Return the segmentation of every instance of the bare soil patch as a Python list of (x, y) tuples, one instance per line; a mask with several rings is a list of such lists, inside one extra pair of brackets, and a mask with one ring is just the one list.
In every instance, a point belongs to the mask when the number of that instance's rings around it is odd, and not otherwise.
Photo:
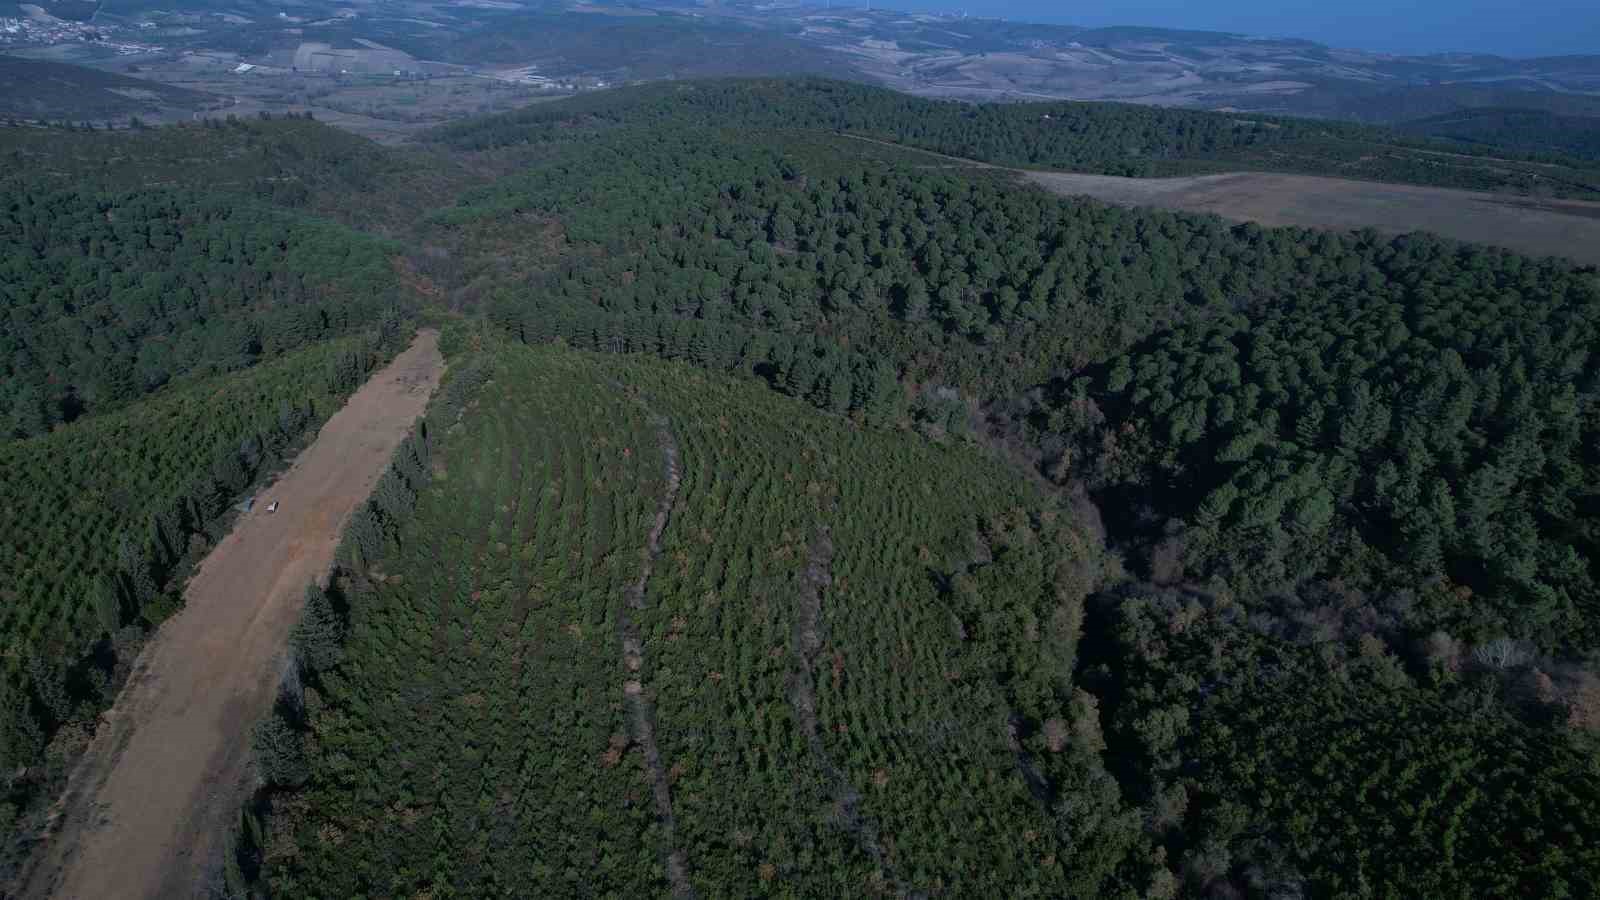
[(1024, 178), (1054, 193), (1070, 196), (1084, 195), (1115, 204), (1212, 213), (1229, 219), (1271, 226), (1296, 226), (1335, 229), (1373, 228), (1388, 233), (1427, 231), (1458, 240), (1498, 246), (1535, 256), (1562, 256), (1585, 264), (1600, 264), (1600, 202), (1552, 199), (1311, 176), (1248, 172), (1180, 178), (1146, 179), (1064, 173), (1024, 172)]
[[(104, 716), (93, 742), (71, 776), (52, 827), (21, 880), (22, 897), (100, 898), (206, 897), (220, 878), (221, 851), (249, 779), (249, 732), (273, 702), (289, 633), (298, 619), (306, 585), (328, 572), (345, 519), (368, 496), (395, 449), (425, 407), (443, 368), (435, 331), (423, 331), (408, 349), (375, 375), (323, 426), (316, 439), (204, 561), (187, 588), (185, 608), (161, 627), (144, 650), (115, 705)], [(279, 503), (276, 514), (264, 511), (272, 499)]]

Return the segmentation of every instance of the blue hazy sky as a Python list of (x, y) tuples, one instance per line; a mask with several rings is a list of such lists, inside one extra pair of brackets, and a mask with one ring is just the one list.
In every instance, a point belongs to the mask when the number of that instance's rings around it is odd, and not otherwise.
[[(1042, 0), (878, 0), (873, 6), (931, 11), (966, 10), (969, 14), (1084, 26), (1135, 25), (1226, 31), (1262, 36), (1305, 38), (1333, 46), (1397, 53), (1483, 52), (1516, 57), (1600, 52), (1600, 0), (1200, 0), (1106, 0), (1096, 3)], [(857, 6), (862, 0), (838, 0)]]

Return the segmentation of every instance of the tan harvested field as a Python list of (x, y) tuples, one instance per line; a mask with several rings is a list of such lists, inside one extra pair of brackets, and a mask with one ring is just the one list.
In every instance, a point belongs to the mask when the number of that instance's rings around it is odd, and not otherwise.
[(1211, 213), (1230, 219), (1272, 226), (1298, 226), (1337, 229), (1373, 228), (1388, 233), (1427, 231), (1459, 240), (1500, 246), (1534, 256), (1554, 255), (1589, 264), (1600, 264), (1600, 203), (1549, 199), (1310, 176), (1250, 172), (1179, 178), (1150, 179), (1025, 171), (1024, 178), (1060, 195), (1092, 197), (1109, 203)]
[(443, 364), (435, 332), (425, 330), (407, 350), (369, 380), (322, 428), (316, 439), (262, 497), (277, 500), (281, 507), (270, 515), (260, 502), (206, 558), (187, 588), (185, 608), (161, 627), (139, 658), (127, 684), (71, 775), (51, 832), (22, 877), (20, 896), (82, 900), (210, 897), (218, 886), (220, 855), (249, 786), (249, 752), (251, 728), (271, 706), (285, 662), (284, 647), (299, 614), (306, 586), (329, 570), (344, 521), (369, 492), (437, 385)]
[(945, 166), (1007, 171), (1062, 196), (1087, 196), (1106, 203), (1215, 214), (1236, 221), (1248, 221), (1267, 226), (1294, 226), (1342, 230), (1369, 228), (1388, 233), (1427, 231), (1457, 240), (1499, 246), (1533, 256), (1559, 256), (1590, 265), (1600, 265), (1600, 202), (1565, 200), (1313, 176), (1252, 172), (1170, 178), (1139, 178), (1012, 169), (854, 135), (840, 134), (855, 140), (895, 148), (943, 161)]

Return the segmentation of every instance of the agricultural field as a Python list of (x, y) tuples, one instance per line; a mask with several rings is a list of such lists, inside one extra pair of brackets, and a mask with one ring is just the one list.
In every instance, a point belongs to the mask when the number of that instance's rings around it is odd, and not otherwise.
[[(275, 892), (408, 893), (435, 888), (497, 893), (784, 894), (938, 891), (981, 875), (989, 886), (1045, 895), (1088, 894), (1124, 857), (1132, 824), (1099, 766), (1093, 705), (1074, 701), (1071, 674), (1083, 599), (1108, 564), (1071, 508), (976, 450), (861, 427), (758, 388), (676, 363), (495, 344), (451, 363), (453, 372), (490, 371), (457, 418), (441, 400), (427, 420), (431, 475), (381, 553), (357, 554), (341, 583), (349, 621), (340, 661), (317, 672), (303, 693), (303, 787), (273, 792), (253, 862)], [(1081, 811), (1070, 824), (1057, 821), (1052, 803)], [(1070, 724), (1042, 714), (1069, 707), (1079, 714)]]
[(0, 118), (12, 121), (128, 121), (139, 116), (148, 121), (185, 118), (222, 106), (225, 99), (201, 91), (152, 82), (75, 65), (0, 55)]
[(389, 73), (365, 74), (268, 67), (237, 74), (234, 54), (138, 56), (102, 64), (115, 70), (127, 72), (156, 87), (215, 96), (215, 107), (189, 118), (256, 118), (263, 113), (274, 117), (310, 114), (320, 121), (386, 146), (403, 143), (430, 126), (468, 116), (503, 112), (570, 94), (498, 77), (492, 72), (473, 74), (454, 70), (425, 74), (411, 72), (398, 77)]
[(1266, 226), (1295, 226), (1337, 230), (1373, 228), (1386, 233), (1426, 231), (1457, 240), (1505, 247), (1530, 256), (1558, 256), (1589, 264), (1600, 264), (1600, 203), (1323, 177), (1256, 172), (1146, 179), (1034, 171), (1026, 171), (1023, 178), (1062, 196), (1087, 196), (1110, 203), (1216, 214), (1231, 220), (1253, 222)]

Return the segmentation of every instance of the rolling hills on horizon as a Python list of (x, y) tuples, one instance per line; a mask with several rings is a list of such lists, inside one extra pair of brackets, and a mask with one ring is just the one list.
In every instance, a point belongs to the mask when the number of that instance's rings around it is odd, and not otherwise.
[[(982, 101), (1052, 99), (1101, 100), (1392, 123), (1484, 107), (1533, 109), (1564, 116), (1590, 117), (1600, 110), (1600, 54), (1520, 59), (1465, 53), (1405, 56), (1326, 46), (1311, 41), (1133, 26), (1091, 28), (919, 13), (733, 0), (719, 3), (517, 0), (489, 3), (448, 0), (405, 0), (378, 8), (330, 0), (310, 0), (287, 11), (269, 3), (220, 6), (205, 0), (161, 6), (135, 2), (106, 3), (87, 24), (63, 21), (59, 29), (22, 15), (17, 34), (0, 33), (0, 51), (91, 65), (223, 93), (230, 79), (260, 94), (268, 81), (293, 86), (305, 75), (477, 74), (512, 84), (583, 87), (643, 80), (730, 75), (811, 74), (862, 80), (914, 94)], [(239, 62), (256, 68), (245, 77), (232, 77)]]

